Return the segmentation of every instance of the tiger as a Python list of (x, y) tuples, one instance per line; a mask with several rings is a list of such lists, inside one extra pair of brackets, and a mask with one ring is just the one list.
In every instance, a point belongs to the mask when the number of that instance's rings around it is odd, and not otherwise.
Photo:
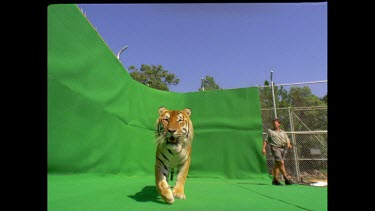
[[(182, 110), (169, 110), (162, 105), (159, 109), (159, 117), (157, 118), (155, 131), (156, 139), (156, 143), (155, 176), (155, 180), (157, 191), (164, 201), (169, 204), (173, 204), (175, 199), (186, 199), (186, 196), (184, 192), (185, 184), (188, 173), (190, 167), (192, 146), (192, 142), (194, 134), (193, 128), (193, 124), (190, 118), (191, 114), (190, 108), (186, 108)], [(173, 178), (174, 170), (176, 170), (176, 179), (174, 187), (169, 186), (169, 175), (172, 182)]]

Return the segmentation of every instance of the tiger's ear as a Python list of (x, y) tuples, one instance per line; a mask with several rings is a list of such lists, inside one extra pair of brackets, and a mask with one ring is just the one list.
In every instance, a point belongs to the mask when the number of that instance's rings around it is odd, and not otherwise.
[(189, 108), (185, 108), (183, 111), (189, 116), (191, 116), (191, 110)]
[(162, 105), (159, 109), (159, 115), (161, 115), (164, 111), (168, 110), (163, 106)]

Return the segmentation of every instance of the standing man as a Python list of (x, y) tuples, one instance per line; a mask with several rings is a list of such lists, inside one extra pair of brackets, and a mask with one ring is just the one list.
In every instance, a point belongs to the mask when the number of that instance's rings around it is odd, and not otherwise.
[(287, 151), (287, 150), (292, 148), (292, 146), (288, 137), (284, 130), (280, 129), (281, 122), (277, 119), (273, 119), (273, 127), (272, 129), (268, 129), (266, 138), (263, 142), (263, 146), (262, 151), (263, 155), (266, 155), (266, 148), (268, 144), (270, 145), (272, 154), (274, 158), (275, 162), (275, 166), (273, 168), (272, 172), (274, 177), (272, 183), (274, 185), (283, 185), (283, 184), (279, 182), (278, 177), (279, 179), (279, 175), (280, 171), (281, 173), (285, 179), (285, 185), (289, 185), (293, 184), (291, 180), (287, 178), (287, 174), (285, 168), (284, 161)]

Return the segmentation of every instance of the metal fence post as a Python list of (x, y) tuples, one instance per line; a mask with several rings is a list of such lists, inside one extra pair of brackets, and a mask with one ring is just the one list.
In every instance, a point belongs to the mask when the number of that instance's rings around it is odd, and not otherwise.
[(277, 117), (276, 105), (275, 101), (274, 86), (273, 80), (272, 78), (273, 72), (271, 69), (271, 85), (272, 95), (273, 101), (274, 115), (275, 120)]
[(292, 108), (288, 107), (288, 111), (290, 124), (290, 128), (292, 137), (293, 149), (294, 155), (295, 165), (297, 180), (300, 181), (300, 177), (299, 160), (297, 146), (295, 138), (294, 127), (291, 111), (291, 109)]

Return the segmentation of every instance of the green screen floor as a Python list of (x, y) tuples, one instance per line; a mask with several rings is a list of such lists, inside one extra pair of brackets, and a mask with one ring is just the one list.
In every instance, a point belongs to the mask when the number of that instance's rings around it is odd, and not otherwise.
[(73, 210), (85, 211), (102, 210), (108, 210), (112, 211), (123, 210), (140, 210), (144, 211), (151, 210), (215, 210), (213, 211), (226, 210), (230, 211), (237, 210), (258, 210), (262, 211), (271, 210), (327, 210), (327, 187), (317, 187), (300, 185), (284, 186), (272, 186), (270, 182), (249, 180), (233, 180), (206, 178), (188, 178), (186, 184), (185, 192), (187, 197), (186, 200), (176, 200), (173, 205), (165, 204), (158, 195), (155, 188), (153, 177), (131, 177), (122, 175), (96, 174), (57, 174), (59, 175), (48, 174), (48, 211), (62, 210), (66, 211)]

